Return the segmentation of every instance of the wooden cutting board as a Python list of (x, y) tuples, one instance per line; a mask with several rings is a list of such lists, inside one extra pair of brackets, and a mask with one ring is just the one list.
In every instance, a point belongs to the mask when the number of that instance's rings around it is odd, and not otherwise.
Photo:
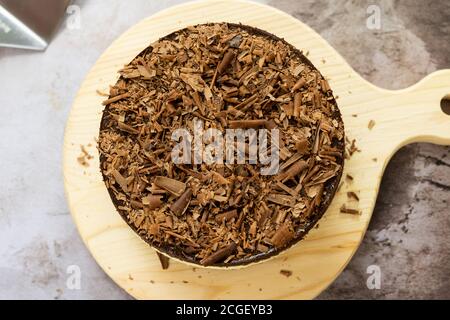
[[(135, 25), (114, 42), (99, 59), (87, 76), (74, 102), (67, 124), (64, 143), (64, 181), (70, 210), (83, 240), (97, 262), (116, 283), (134, 297), (144, 299), (307, 299), (315, 297), (334, 281), (350, 260), (361, 242), (371, 217), (383, 172), (391, 156), (401, 147), (409, 143), (423, 141), (450, 145), (450, 117), (441, 111), (441, 99), (450, 92), (450, 70), (435, 72), (413, 86), (403, 90), (391, 91), (379, 88), (362, 79), (326, 41), (306, 25), (285, 13), (261, 4), (234, 0), (187, 2), (160, 12)], [(346, 161), (344, 175), (349, 174), (355, 178), (352, 182), (344, 183), (317, 227), (309, 233), (305, 240), (272, 260), (240, 269), (224, 270), (195, 268), (172, 260), (169, 270), (162, 270), (155, 252), (131, 230), (116, 211), (103, 182), (99, 169), (99, 160), (96, 144), (104, 99), (95, 90), (107, 92), (108, 86), (118, 79), (117, 71), (151, 43), (163, 36), (186, 26), (208, 22), (228, 22), (241, 23), (263, 29), (285, 39), (299, 49), (309, 53), (308, 57), (329, 81), (342, 112), (347, 136), (355, 140), (360, 151)], [(340, 213), (341, 204), (348, 202), (347, 191), (354, 191), (360, 198), (358, 206), (363, 215), (358, 216)], [(84, 167), (76, 160), (81, 154), (80, 145), (84, 146), (93, 159), (86, 160), (90, 166)], [(293, 271), (292, 276), (287, 277), (280, 274), (281, 269)], [(368, 125), (372, 119), (376, 125), (370, 131)]]

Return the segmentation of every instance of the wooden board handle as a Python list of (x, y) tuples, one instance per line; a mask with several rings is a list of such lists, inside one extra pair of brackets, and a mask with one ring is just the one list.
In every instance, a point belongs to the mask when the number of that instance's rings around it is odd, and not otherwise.
[[(416, 142), (427, 142), (444, 145), (450, 145), (450, 115), (444, 113), (441, 107), (441, 100), (450, 94), (450, 70), (440, 70), (429, 75), (414, 85), (405, 89), (393, 91), (379, 88), (368, 83), (362, 86), (364, 93), (358, 95), (359, 100), (355, 105), (359, 108), (353, 108), (351, 112), (360, 110), (361, 114), (356, 123), (367, 123), (363, 128), (357, 126), (351, 127), (352, 122), (348, 120), (350, 132), (355, 134), (361, 145), (369, 145), (376, 146), (376, 150), (369, 152), (372, 156), (388, 160), (398, 149), (405, 145)], [(376, 123), (372, 130), (368, 129), (367, 125), (372, 119)], [(347, 119), (352, 120), (348, 114)]]
[(441, 107), (441, 101), (448, 98), (450, 93), (450, 70), (446, 69), (432, 73), (416, 84), (403, 90), (398, 91), (390, 97), (398, 100), (398, 110), (395, 111), (396, 116), (401, 118), (398, 122), (396, 130), (400, 132), (404, 132), (401, 143), (402, 145), (414, 142), (428, 142), (446, 145), (450, 145), (450, 116), (443, 111)]

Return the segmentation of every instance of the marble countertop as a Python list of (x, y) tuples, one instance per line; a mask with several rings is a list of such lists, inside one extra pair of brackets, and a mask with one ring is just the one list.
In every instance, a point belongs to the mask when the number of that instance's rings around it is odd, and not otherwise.
[[(64, 127), (72, 101), (84, 77), (99, 56), (118, 35), (140, 20), (160, 10), (183, 1), (170, 0), (156, 1), (95, 1), (79, 0), (72, 3), (80, 9), (80, 18), (74, 26), (70, 12), (46, 52), (37, 52), (0, 48), (0, 137), (1, 163), (0, 176), (0, 299), (131, 299), (128, 295), (110, 280), (97, 265), (81, 241), (67, 207), (62, 180), (61, 158)], [(450, 298), (450, 243), (447, 238), (450, 231), (450, 148), (426, 144), (416, 144), (405, 147), (394, 156), (386, 171), (372, 221), (360, 249), (342, 274), (319, 298)], [(412, 84), (434, 70), (450, 67), (450, 4), (446, 1), (329, 1), (261, 0), (291, 14), (308, 24), (332, 44), (362, 76), (381, 87), (402, 88)], [(380, 289), (368, 289), (366, 268), (371, 265), (379, 266), (382, 277)], [(375, 30), (367, 27), (371, 4), (380, 9), (381, 27)], [(81, 273), (81, 288), (69, 287), (71, 266), (77, 266)]]

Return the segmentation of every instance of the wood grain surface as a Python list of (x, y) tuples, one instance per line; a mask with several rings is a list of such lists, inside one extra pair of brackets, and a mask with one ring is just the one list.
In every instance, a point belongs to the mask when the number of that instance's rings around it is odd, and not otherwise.
[[(329, 286), (345, 267), (359, 246), (371, 217), (383, 171), (391, 156), (403, 145), (414, 142), (423, 141), (450, 145), (450, 118), (441, 111), (440, 100), (450, 92), (450, 69), (433, 73), (415, 85), (403, 90), (392, 91), (379, 88), (362, 79), (325, 40), (303, 23), (276, 9), (256, 3), (234, 0), (214, 0), (187, 3), (164, 10), (142, 21), (127, 31), (106, 50), (86, 77), (74, 102), (66, 127), (63, 158), (64, 181), (70, 210), (83, 240), (97, 262), (115, 282), (133, 296), (140, 299), (312, 299)], [(101, 177), (96, 143), (104, 100), (96, 91), (107, 91), (110, 84), (114, 84), (118, 78), (117, 71), (151, 43), (163, 36), (186, 26), (207, 22), (226, 22), (241, 23), (262, 29), (283, 38), (296, 47), (308, 53), (308, 57), (330, 82), (343, 116), (347, 137), (355, 140), (360, 151), (354, 154), (345, 164), (344, 175), (349, 174), (355, 178), (343, 184), (323, 218), (319, 222), (319, 227), (312, 230), (303, 241), (274, 259), (239, 269), (224, 270), (197, 268), (172, 260), (169, 270), (162, 270), (155, 252), (131, 230), (116, 211)], [(339, 213), (341, 205), (348, 202), (347, 191), (354, 191), (361, 198), (357, 206), (362, 212), (361, 216)], [(94, 157), (83, 167), (76, 159), (81, 155), (80, 144)], [(294, 272), (289, 278), (279, 273), (282, 269)], [(372, 119), (376, 123), (371, 130), (367, 126)]]

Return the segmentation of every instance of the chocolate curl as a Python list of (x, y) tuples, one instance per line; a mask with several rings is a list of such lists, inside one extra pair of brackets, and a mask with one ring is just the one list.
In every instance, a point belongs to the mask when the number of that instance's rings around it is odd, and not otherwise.
[(234, 253), (237, 247), (235, 243), (233, 241), (231, 244), (223, 248), (218, 250), (209, 256), (200, 261), (201, 265), (207, 266), (212, 265), (225, 259), (229, 256)]
[(189, 204), (190, 200), (192, 196), (192, 189), (188, 188), (170, 207), (170, 210), (177, 216), (179, 216), (183, 214), (187, 208)]

